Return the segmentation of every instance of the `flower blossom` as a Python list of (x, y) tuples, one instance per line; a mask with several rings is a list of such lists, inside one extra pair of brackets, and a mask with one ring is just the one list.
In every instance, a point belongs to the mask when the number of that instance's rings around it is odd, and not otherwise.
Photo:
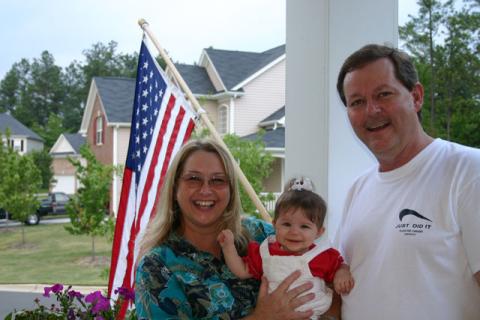
[(114, 294), (118, 294), (125, 299), (134, 301), (135, 299), (135, 291), (125, 287), (119, 287), (119, 288), (114, 290)]
[(58, 283), (50, 287), (44, 287), (44, 292), (43, 296), (46, 297), (50, 297), (50, 292), (57, 293), (61, 292), (63, 289), (63, 285)]

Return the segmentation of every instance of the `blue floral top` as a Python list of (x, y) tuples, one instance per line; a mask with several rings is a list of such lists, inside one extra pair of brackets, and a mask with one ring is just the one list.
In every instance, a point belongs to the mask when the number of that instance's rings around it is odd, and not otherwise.
[[(172, 233), (163, 245), (153, 248), (141, 259), (136, 272), (135, 303), (136, 313), (140, 319), (237, 319), (247, 316), (255, 306), (259, 287), (259, 281), (252, 279), (241, 280), (231, 273), (223, 260), (219, 260), (209, 253), (198, 250), (188, 242), (175, 233)], [(269, 223), (253, 218), (245, 218), (242, 222), (254, 241), (261, 242), (269, 235), (273, 234), (273, 228)]]

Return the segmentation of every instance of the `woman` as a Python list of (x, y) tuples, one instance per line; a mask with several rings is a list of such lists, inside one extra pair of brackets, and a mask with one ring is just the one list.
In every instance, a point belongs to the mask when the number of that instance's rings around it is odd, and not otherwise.
[(308, 319), (313, 312), (294, 312), (295, 308), (314, 298), (312, 294), (303, 294), (312, 287), (310, 283), (288, 290), (292, 282), (300, 276), (298, 272), (291, 274), (273, 293), (267, 294), (267, 284), (265, 280), (261, 284), (256, 280), (251, 279), (243, 280), (237, 278), (230, 272), (223, 259), (217, 237), (221, 230), (229, 229), (233, 232), (239, 252), (245, 252), (249, 240), (261, 241), (273, 232), (272, 225), (252, 218), (241, 219), (241, 210), (237, 180), (232, 158), (221, 146), (211, 140), (193, 140), (183, 146), (174, 159), (167, 174), (156, 215), (147, 229), (141, 246), (140, 259), (136, 276), (136, 310), (140, 319), (263, 319)]

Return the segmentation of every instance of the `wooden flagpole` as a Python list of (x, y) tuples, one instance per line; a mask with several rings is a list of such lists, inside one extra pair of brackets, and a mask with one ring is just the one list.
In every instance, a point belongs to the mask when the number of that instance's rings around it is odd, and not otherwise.
[[(201, 112), (202, 108), (176, 68), (156, 38), (150, 30), (149, 25), (145, 19), (141, 19), (137, 22), (152, 41), (169, 68), (173, 73), (176, 80), (182, 89), (209, 130), (213, 136), (214, 140), (227, 150), (231, 154), (228, 148), (218, 133), (205, 112)], [(260, 213), (263, 219), (269, 222), (272, 220), (260, 199), (235, 160), (234, 162), (234, 167), (239, 177), (240, 182)]]

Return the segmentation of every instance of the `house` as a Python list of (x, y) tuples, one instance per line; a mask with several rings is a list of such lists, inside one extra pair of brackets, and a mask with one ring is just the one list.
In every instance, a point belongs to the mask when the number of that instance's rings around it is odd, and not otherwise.
[[(9, 145), (21, 155), (23, 155), (32, 151), (36, 150), (40, 151), (43, 150), (44, 144), (44, 140), (37, 134), (28, 128), (8, 113), (0, 113), (0, 131), (2, 142)], [(10, 131), (10, 136), (7, 142), (6, 133), (8, 127)]]
[(245, 136), (244, 137), (245, 139), (254, 140), (260, 136), (265, 145), (265, 150), (271, 153), (274, 159), (272, 166), (272, 174), (263, 182), (264, 188), (264, 192), (269, 192), (273, 193), (277, 196), (281, 193), (285, 180), (284, 176), (285, 166), (285, 106), (282, 107), (261, 121), (258, 125), (262, 130), (262, 133), (258, 132)]
[(204, 49), (200, 57), (198, 65), (177, 64), (176, 67), (189, 86), (193, 93), (200, 102), (220, 134), (233, 133), (241, 137), (254, 138), (260, 128), (267, 131), (263, 137), (268, 151), (272, 152), (274, 159), (272, 174), (264, 182), (265, 192), (281, 193), (284, 177), (284, 140), (285, 106), (285, 77), (285, 44), (260, 53), (239, 51), (221, 50), (210, 48)]
[[(263, 126), (270, 128), (273, 120), (269, 120), (285, 102), (285, 45), (259, 53), (223, 50), (209, 48), (203, 50), (198, 65), (176, 64), (178, 70), (220, 134), (232, 133), (242, 136), (254, 134)], [(135, 87), (135, 79), (110, 77), (94, 77), (91, 84), (79, 132), (84, 136), (99, 161), (106, 164), (123, 165), (125, 162), (128, 145)], [(276, 149), (275, 173), (265, 182), (268, 191), (281, 191), (284, 147), (280, 146)], [(114, 176), (111, 191), (111, 211), (115, 213), (117, 208), (121, 189), (121, 177)], [(171, 72), (167, 68), (166, 73), (171, 76)], [(279, 123), (285, 119), (279, 119)]]
[(49, 153), (52, 158), (52, 163), (51, 167), (52, 169), (54, 182), (51, 188), (50, 192), (64, 192), (68, 194), (73, 194), (77, 191), (79, 184), (76, 177), (76, 172), (75, 168), (68, 159), (71, 158), (77, 160), (83, 161), (80, 155), (80, 147), (85, 144), (85, 137), (78, 133), (71, 134), (63, 133), (59, 137), (52, 147)]

